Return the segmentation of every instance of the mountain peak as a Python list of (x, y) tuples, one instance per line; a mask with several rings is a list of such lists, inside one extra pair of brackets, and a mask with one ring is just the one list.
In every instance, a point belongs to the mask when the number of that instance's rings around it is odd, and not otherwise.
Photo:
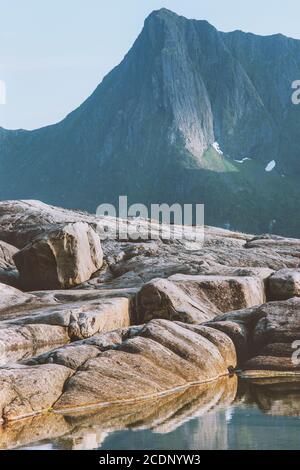
[(177, 20), (182, 20), (186, 21), (188, 19), (184, 18), (186, 17), (180, 16), (172, 11), (165, 8), (160, 8), (162, 9), (152, 11), (146, 19), (145, 24), (159, 21), (157, 22), (173, 23), (179, 21)]
[[(127, 194), (129, 203), (205, 203), (207, 222), (213, 225), (229, 225), (244, 231), (267, 232), (276, 223), (276, 231), (286, 234), (287, 216), (292, 224), (288, 235), (299, 234), (299, 189), (300, 107), (294, 106), (291, 100), (291, 84), (300, 74), (300, 42), (292, 40), (276, 40), (239, 32), (233, 33), (219, 33), (208, 21), (188, 19), (164, 8), (152, 12), (134, 45), (122, 61), (103, 81), (85, 103), (57, 125), (34, 131), (0, 131), (0, 198), (36, 198), (61, 206), (76, 207), (93, 211), (102, 202), (117, 204), (119, 195)], [(270, 172), (265, 170), (273, 160), (276, 164)]]
[(148, 18), (153, 17), (166, 18), (178, 18), (179, 16), (174, 12), (166, 8), (162, 8), (157, 10), (152, 11), (148, 17)]

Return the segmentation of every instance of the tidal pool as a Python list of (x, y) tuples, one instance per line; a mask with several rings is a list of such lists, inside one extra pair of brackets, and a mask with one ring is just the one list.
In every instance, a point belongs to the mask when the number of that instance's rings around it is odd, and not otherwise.
[(118, 404), (96, 409), (82, 410), (64, 415), (51, 413), (13, 423), (0, 429), (0, 448), (37, 449), (99, 449), (103, 450), (124, 449), (183, 449), (198, 450), (215, 449), (300, 450), (300, 380), (291, 378), (279, 379), (240, 380), (235, 377), (225, 378), (212, 383), (194, 386), (155, 400), (125, 404)]

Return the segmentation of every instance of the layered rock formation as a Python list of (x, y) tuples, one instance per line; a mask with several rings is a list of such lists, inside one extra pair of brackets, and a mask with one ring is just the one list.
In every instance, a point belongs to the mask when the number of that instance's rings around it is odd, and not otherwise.
[[(130, 224), (133, 230), (140, 230), (138, 240), (102, 240), (100, 251), (92, 249), (90, 243), (78, 243), (77, 235), (83, 233), (85, 241), (102, 226), (114, 222), (104, 217), (97, 219), (87, 214), (47, 206), (35, 201), (0, 202), (0, 234), (6, 244), (14, 241), (19, 248), (9, 248), (5, 262), (14, 270), (13, 259), (26, 259), (26, 269), (21, 268), (21, 284), (32, 281), (34, 274), (27, 268), (34, 265), (37, 254), (40, 266), (53, 273), (53, 266), (65, 269), (60, 256), (61, 250), (67, 258), (73, 273), (76, 266), (86, 273), (76, 288), (62, 289), (64, 282), (53, 289), (46, 272), (43, 278), (43, 290), (26, 292), (1, 283), (0, 330), (0, 353), (1, 415), (5, 422), (40, 413), (46, 410), (80, 410), (84, 407), (151, 399), (197, 383), (210, 383), (242, 367), (244, 376), (296, 375), (300, 368), (293, 360), (293, 344), (300, 339), (300, 312), (297, 283), (300, 254), (300, 241), (265, 235), (259, 237), (206, 226), (204, 241), (193, 238), (192, 228), (186, 230), (183, 237), (165, 238), (166, 230), (158, 231), (153, 239), (141, 239), (141, 233), (147, 233), (149, 221), (140, 219), (119, 222), (123, 225)], [(49, 257), (48, 249), (58, 233), (59, 249), (54, 257)], [(98, 252), (101, 268), (96, 272), (89, 266)], [(42, 256), (40, 242), (47, 244), (46, 256)], [(275, 294), (288, 300), (272, 301)], [(65, 242), (71, 226), (71, 244)], [(70, 287), (76, 277), (67, 275)]]
[(295, 297), (285, 301), (271, 302), (248, 309), (228, 313), (222, 316), (216, 317), (209, 325), (227, 334), (234, 342), (244, 369), (275, 371), (287, 371), (300, 370), (300, 361), (293, 356), (300, 344), (300, 298)]

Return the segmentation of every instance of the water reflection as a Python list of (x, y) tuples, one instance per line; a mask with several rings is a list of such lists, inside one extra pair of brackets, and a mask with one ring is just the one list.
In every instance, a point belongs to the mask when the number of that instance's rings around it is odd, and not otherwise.
[(222, 449), (300, 449), (299, 433), (300, 429), (300, 381), (294, 379), (238, 381), (236, 377), (222, 379), (209, 384), (194, 386), (176, 393), (150, 401), (138, 402), (125, 405), (117, 405), (62, 415), (53, 413), (12, 423), (0, 429), (0, 448), (39, 448), (92, 449)]

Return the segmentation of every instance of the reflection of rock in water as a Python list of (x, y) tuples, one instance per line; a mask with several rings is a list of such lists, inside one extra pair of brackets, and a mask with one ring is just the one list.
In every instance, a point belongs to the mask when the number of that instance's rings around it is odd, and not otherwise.
[(95, 431), (93, 432), (87, 433), (78, 437), (73, 436), (72, 441), (72, 449), (75, 450), (87, 450), (98, 449), (104, 441), (108, 434), (107, 432), (99, 431)]
[[(226, 411), (217, 413), (213, 413), (220, 405), (224, 408), (231, 403), (235, 395), (237, 382), (235, 377), (225, 383), (224, 388), (219, 386), (210, 387), (202, 393), (201, 407), (199, 407), (199, 401), (195, 399), (194, 403), (189, 403), (189, 406), (181, 408), (174, 416), (169, 418), (166, 422), (156, 426), (153, 430), (160, 433), (168, 433), (173, 431), (192, 418), (199, 418), (205, 415), (205, 425), (201, 419), (196, 420), (191, 424), (192, 432), (187, 434), (189, 440), (188, 447), (191, 449), (198, 449), (200, 448), (204, 450), (214, 448), (223, 449), (227, 449), (227, 432)], [(186, 435), (185, 430), (182, 433)]]
[(195, 386), (167, 395), (155, 400), (141, 401), (73, 412), (66, 415), (50, 413), (27, 419), (13, 422), (0, 429), (0, 448), (9, 448), (27, 446), (32, 443), (45, 446), (50, 444), (55, 448), (75, 449), (112, 448), (153, 448), (170, 449), (174, 448), (197, 449), (228, 449), (277, 448), (281, 445), (287, 448), (297, 448), (299, 423), (298, 417), (285, 429), (286, 419), (293, 420), (292, 416), (300, 416), (300, 381), (293, 379), (280, 379), (240, 380), (237, 392), (237, 377), (230, 378), (226, 377), (215, 382)]
[(202, 420), (198, 420), (193, 423), (193, 431), (190, 437), (190, 449), (195, 449), (208, 450), (213, 449), (226, 450), (228, 447), (228, 434), (226, 416), (226, 411), (222, 411), (218, 413), (210, 413), (205, 419), (205, 425)]
[(252, 380), (249, 384), (250, 393), (260, 409), (266, 414), (278, 416), (300, 416), (300, 379), (291, 377), (292, 378), (278, 379), (266, 379)]
[[(236, 396), (237, 382), (237, 377), (225, 377), (215, 382), (195, 386), (149, 401), (121, 404), (99, 408), (87, 413), (87, 410), (66, 415), (52, 413), (25, 420), (13, 422), (0, 429), (0, 448), (10, 448), (23, 446), (32, 443), (52, 441), (57, 448), (89, 449), (100, 448), (108, 433), (118, 430), (129, 428), (136, 430), (149, 429), (156, 433), (170, 433), (194, 417), (203, 415), (220, 407), (224, 407), (232, 402)], [(212, 441), (221, 448), (226, 448), (226, 421), (224, 412), (224, 417), (212, 418), (208, 426), (200, 427), (196, 419), (193, 423), (195, 431), (191, 437), (190, 448), (197, 448), (204, 443), (209, 448)]]
[(229, 448), (234, 449), (246, 449), (251, 450), (256, 449), (260, 450), (299, 449), (299, 421), (297, 417), (300, 415), (300, 381), (293, 379), (276, 379), (240, 380), (237, 395), (234, 405), (233, 425), (228, 427), (228, 440)]
[(22, 420), (18, 420), (10, 424), (4, 426), (0, 426), (0, 449), (7, 449), (21, 446), (25, 446), (31, 443), (41, 442), (58, 437), (71, 431), (71, 428), (62, 415), (55, 414), (51, 413), (51, 414), (40, 415), (36, 417), (27, 418)]

